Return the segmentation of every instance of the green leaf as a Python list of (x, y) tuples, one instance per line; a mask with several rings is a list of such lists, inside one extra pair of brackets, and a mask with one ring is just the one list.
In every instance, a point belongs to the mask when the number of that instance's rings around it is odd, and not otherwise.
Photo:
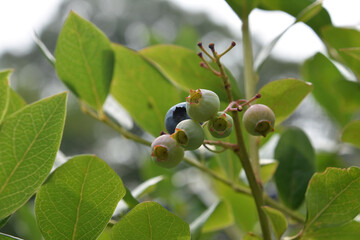
[(348, 123), (354, 113), (360, 109), (360, 98), (358, 97), (360, 94), (360, 84), (358, 83), (345, 80), (339, 71), (330, 60), (320, 53), (317, 53), (314, 57), (307, 60), (303, 66), (302, 71), (303, 78), (307, 81), (311, 82), (314, 86), (313, 94), (318, 103), (327, 111), (332, 118), (342, 125), (344, 125)]
[[(222, 80), (211, 72), (210, 71), (199, 66), (201, 60), (195, 52), (191, 50), (179, 46), (171, 45), (155, 45), (141, 50), (140, 53), (152, 61), (169, 80), (172, 81), (175, 85), (188, 92), (189, 89), (197, 89), (199, 88), (208, 89), (216, 92), (221, 100), (225, 100), (227, 99)], [(227, 72), (232, 86), (232, 90), (235, 99), (240, 98), (240, 93), (234, 78), (229, 72)]]
[(351, 122), (344, 127), (343, 132), (341, 138), (342, 141), (345, 142), (350, 143), (360, 148), (360, 120), (355, 121)]
[(283, 79), (279, 80), (273, 81), (260, 88), (259, 92), (262, 96), (257, 102), (268, 106), (274, 111), (276, 118), (275, 124), (277, 125), (288, 118), (297, 107), (304, 98), (311, 92), (313, 88), (311, 84), (300, 80), (294, 79)]
[(322, 10), (322, 6), (323, 0), (318, 0), (309, 5), (300, 12), (296, 17), (296, 21), (299, 22), (299, 21), (306, 22), (308, 21), (315, 16)]
[[(306, 194), (307, 218), (303, 232), (306, 234), (312, 232), (316, 232), (324, 228), (332, 228), (339, 227), (352, 221), (360, 212), (360, 169), (356, 167), (353, 167), (346, 169), (328, 168), (324, 173), (316, 173), (311, 180)], [(357, 233), (359, 237), (359, 232), (357, 229)]]
[(233, 0), (226, 0), (226, 1), (232, 9), (239, 17), (241, 19), (243, 19), (248, 16), (253, 9), (256, 8), (259, 3), (259, 0), (247, 0), (243, 1)]
[(360, 61), (360, 47), (354, 47), (352, 48), (345, 48), (339, 49), (340, 51), (345, 53), (355, 59), (359, 61)]
[(274, 161), (266, 163), (261, 163), (260, 176), (261, 174), (261, 182), (264, 184), (268, 182), (273, 176), (277, 168), (279, 163), (277, 161)]
[(325, 227), (318, 229), (315, 231), (307, 232), (304, 234), (302, 239), (306, 239), (327, 240), (351, 240), (360, 239), (360, 223), (356, 221), (352, 221), (348, 223), (343, 225), (337, 226)]
[(275, 159), (279, 161), (278, 167), (274, 176), (279, 195), (280, 197), (287, 206), (293, 209), (298, 208), (303, 202), (308, 183), (315, 170), (315, 155), (314, 150), (307, 136), (302, 130), (295, 128), (288, 128), (282, 135), (275, 149)]
[(97, 28), (91, 23), (85, 20), (73, 12), (70, 12), (59, 35), (55, 51), (56, 60), (55, 65), (56, 71), (59, 77), (72, 92), (89, 105), (97, 110), (101, 110), (104, 102), (109, 92), (110, 85), (112, 78), (114, 59), (113, 53), (110, 42), (106, 36)]
[(269, 219), (276, 238), (280, 240), (282, 235), (283, 235), (286, 230), (288, 225), (285, 217), (281, 212), (277, 210), (267, 206), (263, 206), (262, 208)]
[(234, 219), (230, 205), (226, 201), (221, 201), (213, 204), (205, 211), (191, 223), (190, 227), (192, 238), (194, 240), (200, 238), (202, 231), (203, 233), (217, 231), (226, 228), (234, 223)]
[(262, 240), (262, 238), (258, 236), (253, 233), (248, 233), (241, 239), (244, 240)]
[(343, 28), (328, 26), (322, 30), (322, 38), (328, 48), (330, 55), (337, 60), (346, 64), (354, 73), (360, 81), (360, 61), (352, 56), (340, 50), (347, 48), (356, 48), (360, 46), (360, 31), (353, 29)]
[(116, 60), (114, 72), (114, 77), (111, 89), (111, 93), (114, 97), (130, 114), (134, 119), (137, 124), (147, 131), (155, 136), (158, 136), (162, 130), (165, 130), (164, 119), (166, 113), (170, 107), (181, 101), (180, 98), (180, 91), (175, 88), (150, 62), (145, 59), (138, 53), (120, 45), (114, 44), (113, 46)]
[(36, 196), (35, 207), (36, 218), (40, 229), (45, 239), (96, 239), (105, 228), (108, 222), (111, 218), (117, 204), (125, 194), (125, 189), (120, 178), (103, 160), (95, 156), (87, 155), (75, 156), (53, 172), (47, 181), (40, 189)]
[(0, 219), (1, 219), (13, 213), (25, 203), (31, 197), (44, 181), (50, 172), (60, 145), (64, 125), (67, 93), (63, 93), (42, 100), (25, 107), (8, 117), (2, 124), (0, 132), (0, 170), (0, 182), (2, 183), (0, 187)]
[(178, 217), (165, 209), (159, 204), (155, 202), (145, 202), (140, 204), (139, 204), (117, 223), (112, 227), (112, 239), (122, 240), (120, 239), (132, 240), (136, 240), (140, 239), (144, 240), (151, 239), (165, 239), (180, 240), (190, 239), (190, 232), (188, 224)]
[(215, 209), (208, 219), (205, 223), (202, 229), (202, 232), (206, 233), (220, 230), (230, 226), (234, 224), (234, 218), (233, 213), (231, 207), (229, 203), (225, 201), (220, 201), (220, 202)]
[(8, 82), (8, 78), (12, 70), (6, 70), (0, 72), (0, 123), (2, 122), (6, 114), (9, 104), (9, 95), (10, 87)]
[(5, 117), (6, 118), (12, 114), (13, 113), (17, 111), (26, 106), (26, 104), (25, 100), (12, 89), (10, 87), (9, 98), (9, 104)]
[(21, 239), (17, 237), (16, 237), (3, 233), (0, 232), (0, 239), (3, 240), (23, 240)]
[(4, 226), (5, 226), (8, 221), (11, 217), (13, 215), (10, 215), (0, 220), (0, 229)]

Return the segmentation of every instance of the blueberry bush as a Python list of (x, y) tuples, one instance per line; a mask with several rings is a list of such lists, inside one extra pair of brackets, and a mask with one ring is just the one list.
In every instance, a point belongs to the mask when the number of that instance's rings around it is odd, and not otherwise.
[[(104, 160), (92, 154), (71, 156), (60, 166), (54, 166), (59, 150), (66, 117), (67, 91), (29, 104), (9, 86), (10, 70), (1, 70), (0, 78), (0, 227), (6, 225), (11, 216), (35, 195), (35, 212), (37, 225), (44, 239), (247, 239), (350, 239), (360, 239), (360, 168), (342, 162), (338, 150), (319, 157), (305, 132), (299, 128), (285, 126), (283, 122), (291, 115), (306, 96), (310, 94), (334, 123), (338, 134), (337, 145), (355, 149), (360, 147), (360, 32), (353, 29), (334, 27), (327, 12), (322, 6), (322, 1), (273, 0), (226, 0), (242, 22), (242, 42), (230, 42), (228, 49), (218, 49), (215, 44), (198, 42), (199, 53), (176, 45), (155, 45), (136, 51), (110, 41), (98, 27), (74, 12), (70, 12), (59, 34), (54, 56), (39, 39), (38, 44), (44, 55), (52, 64), (59, 78), (73, 95), (77, 97), (83, 113), (110, 127), (125, 138), (148, 147), (147, 165), (153, 176), (131, 190)], [(254, 57), (249, 26), (249, 14), (254, 8), (283, 11), (295, 17), (294, 25), (300, 22), (307, 23), (327, 46), (327, 54), (317, 53), (302, 64), (302, 79), (289, 78), (276, 80), (258, 88), (258, 74), (277, 42), (286, 30)], [(201, 206), (185, 205), (192, 199), (184, 200), (181, 207), (175, 199), (180, 197), (176, 185), (170, 184), (177, 172), (193, 169), (191, 177), (207, 183), (203, 185), (217, 200), (207, 204), (205, 211)], [(238, 82), (222, 62), (222, 58), (242, 45), (244, 66), (243, 85)], [(105, 100), (111, 97), (130, 114), (133, 120), (146, 134), (137, 134), (128, 130), (113, 110), (104, 108)], [(269, 162), (261, 159), (259, 151), (275, 138), (279, 140), (272, 146), (275, 159)], [(0, 233), (0, 239), (19, 239), (4, 233)], [(348, 80), (349, 72), (356, 80)], [(184, 216), (184, 211), (192, 216)]]

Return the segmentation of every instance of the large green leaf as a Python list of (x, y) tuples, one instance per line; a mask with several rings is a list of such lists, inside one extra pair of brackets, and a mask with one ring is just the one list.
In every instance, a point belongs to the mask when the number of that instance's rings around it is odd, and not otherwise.
[(302, 239), (315, 240), (351, 240), (360, 239), (360, 223), (356, 221), (352, 221), (348, 223), (343, 225), (338, 226), (324, 227), (319, 229), (315, 231), (308, 231), (303, 235)]
[(139, 204), (117, 223), (112, 227), (112, 239), (121, 240), (138, 240), (140, 239), (145, 240), (149, 239), (164, 240), (170, 239), (175, 240), (190, 240), (190, 234), (189, 225), (181, 219), (164, 208), (159, 204), (155, 202), (145, 202), (140, 204)]
[(315, 171), (315, 155), (314, 150), (307, 136), (301, 129), (295, 128), (288, 128), (282, 135), (275, 149), (275, 159), (279, 161), (279, 165), (274, 176), (279, 195), (280, 197), (287, 206), (293, 209), (298, 208), (302, 203), (305, 197), (305, 194), (307, 187), (309, 181)]
[(0, 71), (0, 123), (1, 123), (5, 116), (9, 105), (9, 95), (10, 87), (8, 81), (8, 77), (12, 71), (10, 70)]
[(330, 116), (334, 118), (339, 123), (343, 125), (348, 123), (354, 113), (360, 109), (360, 84), (358, 83), (345, 80), (339, 71), (330, 60), (320, 53), (318, 53), (312, 58), (306, 61), (302, 70), (302, 74), (305, 80), (313, 83), (314, 87), (313, 94), (319, 104), (326, 109)]
[(39, 227), (45, 239), (96, 239), (104, 229), (111, 218), (117, 204), (125, 194), (125, 189), (120, 178), (103, 160), (95, 156), (89, 155), (75, 156), (54, 171), (46, 182), (40, 189), (36, 196), (35, 207), (36, 216)]
[(259, 1), (260, 0), (240, 0), (242, 1), (236, 0), (226, 0), (226, 1), (233, 10), (240, 18), (240, 19), (244, 19), (244, 17), (247, 17), (254, 8), (258, 5)]
[(0, 220), (14, 212), (19, 208), (31, 197), (44, 181), (50, 172), (60, 145), (64, 125), (66, 104), (66, 93), (62, 93), (42, 100), (25, 107), (8, 117), (2, 124), (0, 131), (0, 206)]
[(175, 88), (150, 62), (145, 59), (138, 53), (120, 45), (114, 44), (113, 47), (114, 48), (116, 61), (115, 62), (114, 77), (111, 89), (111, 93), (114, 97), (130, 114), (139, 126), (155, 136), (159, 135), (162, 130), (165, 130), (164, 119), (166, 113), (170, 107), (181, 101), (180, 98), (180, 91)]
[(70, 90), (82, 100), (95, 109), (100, 110), (109, 92), (113, 71), (114, 57), (110, 42), (106, 36), (97, 28), (91, 23), (85, 20), (73, 12), (71, 12), (65, 22), (58, 39), (55, 51), (55, 58), (56, 56), (55, 67), (58, 75)]
[(282, 79), (280, 80), (273, 81), (263, 86), (259, 91), (262, 97), (256, 101), (258, 103), (265, 104), (273, 110), (276, 116), (276, 120), (275, 124), (277, 125), (283, 121), (290, 116), (304, 98), (311, 92), (313, 88), (311, 84), (300, 80), (294, 79)]
[(360, 61), (352, 56), (340, 50), (347, 48), (353, 48), (360, 47), (360, 31), (353, 29), (333, 27), (334, 26), (329, 26), (324, 28), (322, 32), (322, 39), (326, 44), (332, 57), (344, 63), (351, 68), (352, 71), (354, 72), (360, 82)]
[(276, 237), (276, 238), (280, 240), (282, 235), (283, 235), (287, 228), (287, 224), (288, 225), (285, 217), (281, 212), (277, 210), (267, 206), (263, 206), (262, 208), (265, 213), (268, 217), (270, 221), (272, 228)]
[(343, 131), (341, 139), (342, 141), (350, 143), (358, 147), (360, 147), (360, 120), (356, 120), (358, 121), (354, 121), (346, 125)]
[[(329, 168), (323, 173), (316, 173), (311, 180), (306, 194), (307, 218), (303, 232), (306, 234), (315, 233), (319, 231), (323, 234), (327, 234), (320, 229), (325, 228), (336, 228), (348, 224), (343, 230), (349, 227), (352, 229), (354, 228), (350, 222), (360, 213), (360, 169), (356, 167), (352, 167), (348, 169)], [(359, 232), (357, 229), (357, 236), (359, 236)]]
[[(202, 88), (211, 90), (217, 93), (221, 100), (225, 100), (227, 99), (222, 80), (211, 72), (210, 71), (199, 66), (201, 60), (196, 53), (191, 50), (179, 46), (171, 45), (156, 45), (141, 50), (140, 53), (150, 60), (176, 85), (185, 90)], [(232, 76), (228, 71), (229, 79), (232, 85), (232, 90), (235, 99), (240, 98), (240, 92), (236, 83)]]

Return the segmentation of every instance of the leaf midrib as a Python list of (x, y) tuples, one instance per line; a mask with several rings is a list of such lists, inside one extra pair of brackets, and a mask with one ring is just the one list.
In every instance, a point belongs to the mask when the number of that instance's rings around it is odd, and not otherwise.
[(87, 178), (89, 170), (91, 163), (94, 158), (92, 158), (89, 162), (87, 167), (86, 170), (83, 182), (81, 186), (80, 196), (79, 201), (77, 208), (77, 213), (75, 223), (74, 225), (72, 238), (73, 240), (77, 238), (76, 237), (77, 226), (80, 216), (80, 208), (82, 201), (84, 188)]
[[(54, 110), (49, 116), (47, 120), (46, 120), (41, 128), (35, 136), (33, 140), (26, 150), (20, 161), (17, 163), (12, 171), (1, 188), (0, 190), (0, 194), (1, 194), (8, 184), (10, 180), (15, 173), (18, 168), (22, 163), (25, 159), (28, 153), (32, 147), (34, 143), (35, 143), (39, 136), (47, 125), (50, 120), (56, 111), (59, 105), (59, 103), (54, 109)], [(14, 156), (15, 158), (15, 155)]]
[(87, 59), (84, 52), (84, 49), (82, 44), (81, 37), (77, 29), (74, 29), (75, 34), (76, 34), (79, 45), (80, 50), (82, 57), (83, 58), (85, 67), (91, 82), (91, 89), (95, 97), (97, 108), (101, 108), (101, 105), (99, 97), (97, 90), (96, 92), (95, 81), (92, 72)]
[(335, 200), (349, 188), (352, 184), (360, 179), (360, 176), (358, 177), (352, 181), (344, 188), (330, 200), (328, 204), (325, 205), (323, 209), (320, 210), (310, 222), (304, 229), (304, 233), (305, 232), (309, 229), (310, 229), (311, 225), (322, 215)]

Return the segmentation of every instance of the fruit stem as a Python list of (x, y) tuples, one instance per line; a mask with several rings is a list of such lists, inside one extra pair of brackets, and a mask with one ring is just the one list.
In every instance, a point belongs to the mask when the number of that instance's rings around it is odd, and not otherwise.
[[(255, 201), (258, 212), (259, 218), (264, 240), (271, 240), (271, 234), (267, 217), (262, 208), (261, 208), (264, 204), (263, 194), (260, 185), (261, 184), (260, 179), (259, 147), (257, 137), (249, 136), (249, 149), (250, 159), (245, 150), (236, 152), (240, 159), (243, 158), (243, 166), (251, 187)], [(245, 97), (248, 99), (255, 95), (256, 91), (257, 81), (257, 77), (255, 74), (253, 66), (253, 56), (252, 45), (249, 27), (249, 19), (247, 14), (242, 19), (242, 28), (244, 61), (245, 94)], [(240, 143), (242, 146), (239, 145), (240, 149), (244, 149), (245, 145), (241, 135)]]
[[(240, 121), (239, 117), (237, 112), (231, 112), (233, 118), (236, 137), (237, 140), (238, 150), (234, 150), (234, 152), (238, 157), (242, 165), (247, 177), (255, 202), (256, 207), (258, 212), (259, 219), (264, 240), (271, 240), (271, 234), (268, 220), (266, 215), (262, 208), (264, 206), (264, 202), (262, 189), (259, 181), (254, 171), (248, 154), (246, 150), (246, 145), (245, 145), (241, 128)], [(252, 50), (248, 51), (251, 49), (251, 44), (248, 26), (248, 20), (246, 17), (243, 21), (243, 31), (244, 45), (244, 60), (246, 64), (246, 71), (245, 75), (248, 80), (251, 79), (251, 88), (246, 89), (248, 95), (250, 91), (254, 92), (249, 96), (253, 96), (255, 93), (255, 89), (256, 83), (253, 83), (252, 78), (253, 80)], [(213, 44), (211, 49), (216, 63), (218, 67), (221, 74), (220, 77), (222, 79), (229, 103), (234, 101), (231, 90), (231, 85), (228, 78), (224, 68), (221, 63), (219, 56), (214, 49)]]

